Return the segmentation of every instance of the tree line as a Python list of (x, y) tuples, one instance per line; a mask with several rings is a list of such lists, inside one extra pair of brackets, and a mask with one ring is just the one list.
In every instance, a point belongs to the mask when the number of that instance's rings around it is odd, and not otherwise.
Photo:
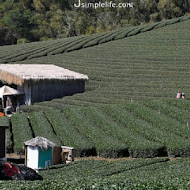
[[(0, 45), (12, 44), (46, 40), (56, 38), (60, 38), (97, 33), (118, 29), (123, 27), (141, 25), (139, 24), (160, 21), (164, 19), (169, 19), (182, 16), (190, 12), (190, 0), (128, 0), (134, 4), (133, 8), (115, 8), (111, 7), (103, 8), (75, 8), (73, 3), (77, 4), (78, 0), (0, 0)], [(98, 2), (101, 0), (81, 0), (81, 2), (92, 3)], [(126, 0), (111, 0), (114, 2), (126, 3)]]

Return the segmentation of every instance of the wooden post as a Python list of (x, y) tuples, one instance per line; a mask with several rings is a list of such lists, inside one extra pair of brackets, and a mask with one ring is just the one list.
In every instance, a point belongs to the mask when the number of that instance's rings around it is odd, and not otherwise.
[(25, 164), (27, 167), (27, 147), (28, 146), (24, 145), (25, 155)]

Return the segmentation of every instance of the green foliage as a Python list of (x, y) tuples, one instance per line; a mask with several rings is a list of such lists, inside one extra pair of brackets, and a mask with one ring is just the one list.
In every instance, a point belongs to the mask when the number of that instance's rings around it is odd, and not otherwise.
[[(57, 40), (50, 40), (46, 42), (42, 43), (33, 43), (28, 45), (24, 44), (16, 47), (10, 50), (4, 54), (0, 57), (1, 62), (3, 63), (21, 61), (27, 59), (31, 59), (45, 56), (50, 55), (62, 54), (63, 53), (81, 49), (97, 45), (114, 40), (123, 39), (123, 38), (139, 34), (139, 33), (144, 32), (163, 27), (164, 26), (173, 24), (177, 22), (184, 21), (182, 20), (187, 17), (185, 17), (181, 17), (179, 18), (173, 19), (160, 22), (148, 25), (149, 26), (143, 25), (141, 26), (124, 29), (115, 30), (111, 32), (109, 32), (98, 34), (68, 38), (61, 39)], [(30, 47), (28, 48), (25, 47)]]
[(12, 137), (13, 135), (11, 131), (10, 126), (9, 128), (6, 132), (6, 144), (7, 152), (12, 153), (14, 152), (14, 144), (12, 139), (14, 138)]
[(135, 28), (131, 28), (127, 29), (123, 29), (125, 30), (123, 31), (114, 38), (114, 40), (122, 39), (126, 37), (127, 36), (129, 32), (133, 31)]
[(9, 127), (9, 118), (5, 117), (0, 117), (0, 126)]
[(61, 47), (54, 50), (48, 53), (50, 55), (54, 55), (59, 54), (64, 52), (68, 49), (76, 45), (82, 41), (83, 41), (83, 38), (85, 37), (80, 37), (75, 40), (73, 40), (70, 42)]
[(32, 128), (32, 129), (34, 132), (35, 137), (38, 136), (42, 136), (53, 142), (58, 145), (61, 145), (61, 143), (54, 131), (54, 130), (51, 125), (48, 121), (44, 113), (42, 112), (32, 112), (30, 113), (29, 114), (29, 118)]
[(91, 119), (91, 120), (96, 126), (100, 128), (109, 135), (116, 139), (118, 139), (126, 144), (128, 148), (128, 153), (124, 156), (128, 156), (127, 154), (132, 157), (154, 157), (159, 155), (159, 151), (164, 147), (159, 143), (154, 142), (156, 141), (151, 141), (134, 132), (127, 123), (127, 126), (115, 121), (115, 117), (114, 119), (104, 113), (110, 110), (110, 106), (106, 106), (104, 110), (92, 108), (89, 108), (87, 113), (86, 116)]
[(105, 157), (112, 157), (114, 158), (122, 156), (126, 154), (126, 152), (127, 146), (116, 138), (112, 137), (104, 131), (101, 127), (102, 126), (96, 126), (99, 124), (95, 124), (92, 119), (94, 117), (88, 117), (89, 111), (89, 109), (81, 108), (69, 108), (64, 111), (64, 112), (67, 118), (72, 121), (80, 132), (81, 133), (85, 136), (92, 142), (94, 143), (97, 151), (98, 156)]
[(95, 150), (93, 143), (90, 142), (85, 136), (80, 133), (79, 132), (75, 126), (73, 126), (72, 122), (67, 119), (61, 112), (57, 110), (50, 109), (45, 112), (45, 113), (49, 121), (52, 125), (58, 137), (61, 141), (63, 145), (68, 146), (74, 147), (75, 149), (74, 157), (75, 156), (79, 157), (82, 156), (86, 156), (93, 155), (94, 153), (94, 148)]
[(189, 167), (190, 159), (180, 159), (172, 161), (162, 158), (157, 158), (155, 159), (146, 159), (124, 160), (111, 161), (111, 162), (101, 160), (97, 161), (93, 160), (85, 160), (74, 162), (68, 165), (61, 165), (52, 169), (40, 172), (44, 179), (43, 181), (24, 181), (26, 182), (20, 181), (2, 181), (0, 185), (1, 189), (57, 189), (65, 189), (69, 190), (76, 189), (109, 189), (113, 190), (118, 189), (132, 189), (137, 190), (142, 189), (146, 190), (151, 189), (156, 189), (160, 190), (165, 189), (173, 189), (171, 190), (183, 189), (188, 190), (190, 186), (189, 185)]
[(23, 113), (19, 114), (16, 114), (11, 117), (12, 129), (14, 135), (13, 140), (14, 138), (14, 152), (18, 154), (24, 154), (24, 150), (23, 145), (24, 147), (24, 142), (33, 138), (31, 129), (30, 128), (29, 123), (27, 117), (27, 115)]
[[(126, 26), (135, 26), (152, 21), (156, 22), (165, 19), (169, 19), (183, 16), (189, 12), (189, 1), (185, 0), (175, 1), (177, 0), (152, 0), (142, 1), (136, 0), (132, 3), (136, 5), (132, 8), (111, 8), (113, 7), (102, 9), (101, 8), (95, 9), (91, 9), (77, 8), (73, 7), (73, 1), (69, 0), (60, 1), (60, 0), (38, 0), (33, 1), (27, 0), (21, 0), (17, 1), (11, 0), (2, 1), (0, 5), (0, 15), (1, 13), (0, 25), (7, 29), (8, 39), (5, 33), (2, 38), (1, 44), (16, 43), (21, 38), (25, 38), (30, 41), (39, 41), (55, 38), (61, 38), (103, 32), (113, 30)], [(124, 1), (120, 1), (119, 3), (127, 3)], [(115, 4), (115, 1), (111, 2)]]
[(9, 29), (17, 38), (17, 39), (22, 38), (30, 39), (30, 32), (31, 28), (33, 25), (32, 16), (33, 18), (32, 12), (29, 10), (22, 11), (18, 9), (13, 9), (15, 10), (11, 10), (6, 14), (5, 15), (3, 19), (3, 22)]
[(17, 40), (17, 44), (19, 44), (28, 43), (29, 41), (29, 40), (25, 38), (21, 38)]
[(170, 1), (164, 0), (160, 0), (158, 4), (158, 9), (162, 18), (169, 19), (173, 18), (174, 17), (178, 17), (182, 15), (182, 9), (181, 11), (180, 7), (178, 7), (174, 0), (168, 0)]
[[(189, 141), (187, 140), (189, 131), (189, 128), (188, 128), (180, 123), (175, 121), (172, 119), (167, 117), (166, 115), (160, 114), (159, 115), (160, 111), (153, 110), (143, 106), (140, 104), (128, 104), (126, 108), (128, 110), (134, 114), (136, 116), (141, 119), (158, 128), (158, 132), (154, 131), (150, 132), (153, 139), (154, 137), (158, 142), (159, 140), (166, 145), (167, 152), (169, 156), (188, 156), (190, 153), (188, 148), (189, 146)], [(143, 134), (149, 136), (147, 132)], [(150, 104), (147, 105), (151, 105), (151, 102)], [(149, 128), (145, 129), (148, 130), (148, 129)]]
[(152, 24), (147, 26), (142, 29), (141, 28), (141, 32), (145, 32), (149, 31), (153, 29), (158, 25), (160, 24), (160, 22), (156, 22), (158, 23)]
[[(79, 72), (87, 74), (90, 79), (86, 84), (87, 90), (85, 93), (53, 100), (48, 102), (37, 103), (29, 107), (23, 107), (23, 111), (29, 112), (31, 123), (35, 136), (39, 134), (46, 137), (54, 142), (58, 141), (76, 147), (79, 155), (97, 154), (106, 157), (118, 157), (122, 156), (141, 157), (152, 157), (164, 155), (174, 156), (189, 156), (189, 135), (190, 131), (188, 125), (189, 100), (177, 101), (171, 102), (167, 99), (174, 99), (178, 88), (188, 94), (190, 93), (188, 84), (189, 78), (189, 74), (187, 71), (187, 62), (190, 58), (188, 53), (189, 47), (189, 20), (175, 24), (168, 24), (174, 21), (169, 20), (156, 24), (135, 28), (131, 32), (140, 34), (120, 40), (114, 41), (90, 48), (86, 48), (81, 51), (75, 51), (53, 56), (49, 55), (45, 57), (43, 55), (66, 47), (75, 49), (79, 44), (81, 48), (86, 44), (92, 41), (111, 40), (113, 36), (126, 35), (126, 30), (120, 30), (102, 34), (64, 39), (37, 43), (26, 44), (1, 48), (1, 58), (9, 60), (27, 55), (28, 60), (16, 63), (37, 64), (46, 63), (53, 64)], [(150, 27), (153, 29), (163, 23), (168, 26), (146, 33), (142, 31), (149, 31)], [(67, 138), (72, 132), (80, 140), (76, 141), (72, 138)], [(151, 102), (158, 99), (163, 100), (159, 103)], [(152, 100), (147, 103), (139, 103), (144, 100)], [(36, 59), (32, 59), (32, 56), (40, 56)], [(61, 127), (63, 122), (65, 127)], [(70, 130), (67, 126), (71, 126)], [(67, 133), (67, 137), (63, 135)], [(179, 76), (182, 76), (179, 81)], [(24, 49), (22, 53), (21, 48)]]
[(82, 46), (86, 48), (86, 47), (90, 47), (96, 45), (98, 45), (99, 44), (101, 40), (105, 39), (105, 38), (110, 36), (110, 34), (111, 36), (113, 32), (107, 32), (109, 33), (104, 33), (99, 36), (97, 37), (99, 38), (95, 38), (88, 42), (84, 45)]
[(107, 42), (114, 40), (116, 36), (117, 36), (124, 31), (120, 30), (116, 30), (114, 33), (108, 36), (106, 36), (102, 39), (99, 41), (99, 44)]
[(13, 151), (13, 147), (12, 136), (10, 125), (10, 121), (8, 117), (0, 117), (0, 127), (8, 127), (8, 129), (6, 129), (6, 141), (7, 149), (10, 153), (11, 152)]
[(142, 26), (135, 28), (135, 30), (130, 31), (127, 35), (127, 36), (131, 36), (136, 35), (141, 32), (141, 30), (145, 28), (145, 26)]

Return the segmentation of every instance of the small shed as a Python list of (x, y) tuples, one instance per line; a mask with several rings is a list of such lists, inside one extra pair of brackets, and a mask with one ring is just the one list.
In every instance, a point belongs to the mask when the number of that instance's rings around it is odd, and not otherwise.
[(77, 93), (81, 93), (85, 91), (85, 83), (88, 79), (88, 75), (81, 74), (55, 65), (47, 64), (0, 64), (0, 80), (6, 82), (4, 83), (16, 85), (16, 89), (20, 91), (24, 92), (24, 96), (22, 104), (30, 105), (36, 102), (46, 101), (51, 100), (55, 98), (61, 98), (65, 96), (69, 96)]
[(62, 162), (67, 164), (68, 163), (72, 162), (73, 160), (74, 162), (74, 148), (72, 147), (65, 146), (61, 146), (62, 150)]
[(6, 156), (6, 129), (9, 127), (7, 126), (1, 126), (0, 124), (0, 159), (7, 157)]
[(53, 159), (53, 147), (56, 147), (56, 144), (43, 137), (39, 136), (36, 137), (24, 143), (25, 147), (25, 164), (26, 166), (36, 170), (50, 167), (52, 165)]

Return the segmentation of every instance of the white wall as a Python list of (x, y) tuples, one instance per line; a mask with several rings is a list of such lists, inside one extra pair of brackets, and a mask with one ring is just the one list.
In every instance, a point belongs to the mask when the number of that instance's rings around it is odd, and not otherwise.
[(38, 169), (38, 162), (39, 154), (38, 147), (27, 146), (27, 167), (29, 167), (33, 169)]
[(17, 90), (23, 91), (24, 93), (24, 104), (29, 105), (31, 105), (32, 101), (31, 103), (31, 85), (27, 82), (26, 82), (22, 85), (24, 86), (17, 86)]

